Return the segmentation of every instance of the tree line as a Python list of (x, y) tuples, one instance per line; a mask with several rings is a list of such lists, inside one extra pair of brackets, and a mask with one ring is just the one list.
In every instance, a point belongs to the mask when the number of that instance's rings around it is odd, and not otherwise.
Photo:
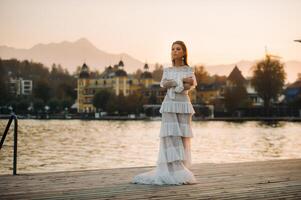
[[(53, 64), (50, 69), (42, 64), (26, 60), (22, 61), (15, 59), (4, 60), (0, 59), (0, 106), (2, 110), (10, 106), (19, 113), (40, 112), (44, 111), (44, 107), (48, 104), (50, 112), (56, 112), (65, 108), (69, 108), (75, 101), (76, 97), (76, 92), (75, 90), (77, 82), (76, 78), (60, 65)], [(10, 92), (9, 79), (17, 79), (21, 78), (25, 80), (33, 80), (33, 88), (32, 95), (15, 95)]]
[[(76, 91), (77, 83), (76, 72), (71, 74), (60, 65), (53, 64), (50, 69), (42, 64), (26, 60), (20, 61), (14, 59), (4, 60), (0, 59), (0, 107), (2, 107), (10, 105), (20, 113), (24, 113), (28, 112), (28, 107), (32, 107), (35, 112), (42, 111), (46, 105), (49, 106), (49, 112), (59, 112), (71, 106), (76, 101)], [(251, 83), (258, 95), (264, 102), (264, 109), (267, 111), (283, 92), (286, 76), (284, 69), (284, 64), (278, 60), (268, 56), (259, 61), (252, 67), (253, 73), (251, 79)], [(113, 91), (102, 89), (95, 94), (93, 101), (93, 105), (100, 111), (105, 111), (109, 113), (117, 113), (122, 114), (143, 112), (143, 104), (160, 104), (153, 95), (146, 97), (139, 93), (126, 96), (122, 94), (116, 96)], [(234, 113), (238, 108), (250, 107), (251, 103), (246, 90), (245, 84), (238, 80), (232, 88), (225, 88), (224, 95), (224, 101), (227, 112)], [(7, 84), (9, 77), (16, 78), (21, 77), (25, 79), (33, 80), (33, 94), (30, 96), (16, 96), (9, 93), (9, 89)], [(204, 66), (195, 66), (195, 73), (198, 85), (196, 89), (200, 90), (203, 85), (214, 83), (225, 84), (227, 77), (225, 76), (211, 75), (206, 71)], [(157, 63), (152, 73), (153, 79), (160, 82), (163, 72), (163, 66)], [(133, 74), (138, 79), (143, 71), (139, 69)], [(298, 99), (292, 104), (300, 107), (301, 100)], [(200, 99), (196, 102), (202, 104), (202, 100)]]

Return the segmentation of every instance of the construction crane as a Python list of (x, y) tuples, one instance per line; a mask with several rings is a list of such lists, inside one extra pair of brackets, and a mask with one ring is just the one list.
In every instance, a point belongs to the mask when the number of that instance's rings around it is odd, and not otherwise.
[(267, 46), (265, 46), (265, 57), (268, 58), (269, 57), (270, 58), (281, 59), (282, 57), (268, 53)]

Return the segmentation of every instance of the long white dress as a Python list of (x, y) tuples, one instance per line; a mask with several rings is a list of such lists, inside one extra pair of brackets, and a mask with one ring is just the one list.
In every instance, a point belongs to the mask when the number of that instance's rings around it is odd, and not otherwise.
[(194, 80), (192, 88), (194, 88), (197, 84), (193, 68), (186, 66), (179, 67), (168, 67), (163, 69), (163, 75), (159, 86), (164, 87), (164, 81), (172, 79), (177, 82), (177, 86), (168, 89), (159, 111), (162, 115), (162, 118), (160, 132), (160, 140), (159, 153), (155, 169), (136, 175), (131, 182), (138, 184), (147, 184), (162, 185), (169, 184), (173, 185), (192, 184), (196, 183), (196, 180), (193, 174), (189, 169), (191, 165), (191, 145), (190, 140), (193, 136), (191, 125), (191, 120), (192, 116), (195, 112), (189, 98), (187, 90), (182, 90), (184, 89), (180, 82), (182, 78), (191, 76)]

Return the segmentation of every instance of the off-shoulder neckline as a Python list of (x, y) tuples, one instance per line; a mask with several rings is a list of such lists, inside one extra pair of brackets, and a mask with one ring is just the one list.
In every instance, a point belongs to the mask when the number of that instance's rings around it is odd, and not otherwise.
[(189, 66), (186, 65), (177, 67), (171, 66), (164, 69), (183, 69), (192, 68)]

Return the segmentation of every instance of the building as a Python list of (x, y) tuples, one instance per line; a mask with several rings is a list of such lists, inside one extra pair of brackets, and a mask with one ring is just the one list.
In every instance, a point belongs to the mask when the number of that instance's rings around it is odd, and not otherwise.
[(197, 101), (206, 104), (212, 104), (219, 95), (220, 97), (223, 90), (223, 84), (216, 82), (212, 82), (214, 83), (202, 84), (200, 85), (197, 90)]
[(238, 84), (242, 84), (244, 85), (246, 84), (246, 80), (239, 69), (237, 68), (239, 67), (235, 66), (227, 78), (226, 83), (226, 87), (229, 88), (237, 86)]
[(291, 84), (287, 86), (287, 87), (284, 91), (285, 99), (284, 99), (286, 103), (294, 102), (295, 101), (301, 99), (301, 79), (299, 78), (298, 80)]
[(251, 78), (246, 78), (246, 82), (245, 86), (247, 91), (248, 97), (250, 101), (252, 106), (263, 106), (264, 102), (263, 99), (258, 96), (258, 94), (253, 86), (252, 86), (251, 82)]
[(8, 82), (9, 88), (9, 92), (14, 95), (18, 96), (23, 95), (32, 95), (33, 85), (33, 81), (31, 80), (24, 80), (21, 78), (13, 79), (15, 78), (10, 78)]
[(127, 73), (123, 70), (124, 64), (122, 60), (117, 65), (111, 66), (106, 67), (103, 73), (99, 75), (94, 74), (90, 72), (89, 67), (84, 63), (79, 74), (77, 82), (77, 90), (78, 112), (82, 113), (83, 112), (88, 112), (88, 113), (97, 111), (93, 104), (93, 98), (97, 91), (104, 88), (109, 89), (114, 91), (116, 95), (123, 93), (126, 97), (129, 93), (129, 86)]
[(144, 65), (144, 71), (139, 78), (134, 77), (133, 75), (129, 75), (124, 69), (124, 64), (122, 60), (113, 66), (106, 67), (104, 71), (99, 75), (94, 74), (90, 71), (88, 66), (84, 63), (79, 74), (77, 82), (77, 110), (81, 113), (86, 112), (88, 113), (97, 111), (93, 104), (93, 98), (97, 91), (104, 88), (114, 91), (115, 95), (123, 94), (123, 95), (127, 96), (134, 93), (139, 92), (146, 88), (150, 87), (154, 82), (152, 75), (149, 71), (148, 63)]
[(246, 89), (248, 97), (249, 100), (252, 106), (261, 106), (263, 105), (263, 101), (258, 95), (258, 94), (255, 89), (252, 85), (251, 82), (251, 78), (247, 78), (247, 79), (243, 76), (241, 72), (236, 65), (229, 75), (226, 82), (226, 88), (229, 88), (237, 86), (237, 84), (243, 84)]

